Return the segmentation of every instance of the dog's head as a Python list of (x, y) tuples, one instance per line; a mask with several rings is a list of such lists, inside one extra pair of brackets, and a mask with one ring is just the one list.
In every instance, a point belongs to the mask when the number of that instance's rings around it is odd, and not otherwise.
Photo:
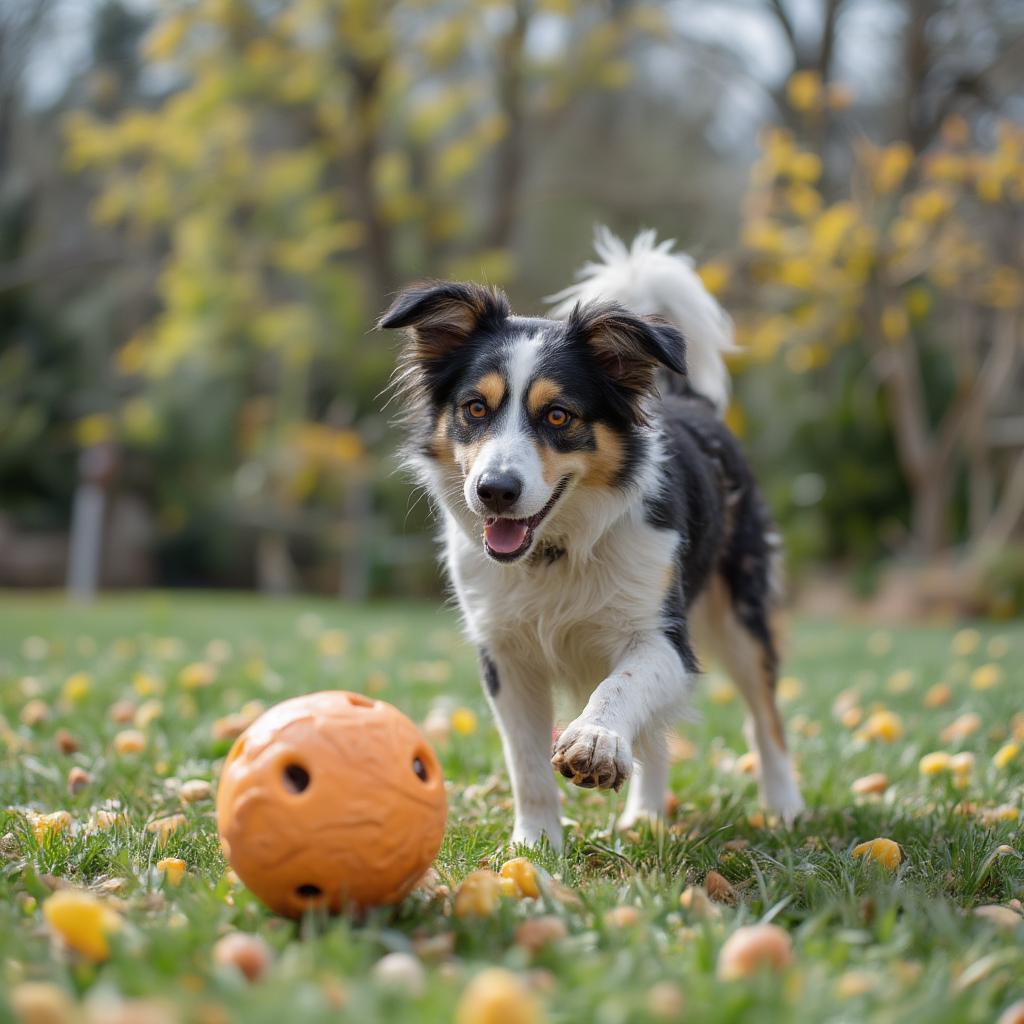
[(594, 497), (594, 491), (627, 489), (645, 452), (646, 416), (659, 365), (685, 374), (684, 341), (678, 330), (663, 320), (635, 315), (612, 303), (577, 306), (564, 321), (514, 316), (502, 292), (473, 284), (431, 283), (406, 289), (379, 322), (381, 328), (406, 328), (408, 337), (400, 375), (417, 406), (425, 412), (421, 452), (441, 469), (444, 477), (461, 482), (461, 496), (448, 491), (440, 496), (461, 520), (481, 525), (486, 553), (496, 561), (510, 563), (526, 558), (561, 510)]

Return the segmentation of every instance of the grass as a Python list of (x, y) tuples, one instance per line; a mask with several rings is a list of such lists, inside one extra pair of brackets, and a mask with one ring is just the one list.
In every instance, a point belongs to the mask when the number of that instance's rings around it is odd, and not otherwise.
[[(880, 630), (802, 620), (792, 625), (784, 705), (811, 812), (790, 831), (759, 818), (754, 780), (743, 773), (742, 708), (713, 674), (702, 685), (699, 722), (682, 726), (672, 783), (679, 802), (668, 829), (618, 835), (611, 826), (624, 797), (565, 789), (564, 815), (574, 823), (563, 858), (544, 850), (530, 856), (577, 894), (578, 900), (505, 901), (485, 919), (452, 917), (449, 900), (421, 894), (360, 920), (279, 920), (225, 876), (210, 799), (185, 806), (186, 823), (162, 846), (144, 826), (158, 816), (182, 811), (176, 781), (215, 778), (230, 741), (215, 738), (215, 722), (245, 706), (326, 687), (369, 691), (422, 722), (431, 709), (473, 711), (438, 749), (449, 784), (449, 827), (435, 868), (452, 891), (471, 870), (504, 862), (512, 812), (498, 741), (477, 682), (475, 661), (446, 610), (392, 604), (353, 609), (326, 602), (160, 594), (111, 599), (89, 609), (71, 609), (55, 598), (0, 597), (0, 996), (0, 1021), (28, 982), (49, 982), (80, 1002), (88, 1021), (450, 1021), (468, 983), (485, 965), (509, 968), (535, 996), (507, 1021), (633, 1022), (683, 1017), (704, 1022), (797, 1021), (989, 1022), (1024, 993), (1024, 927), (999, 927), (971, 909), (1024, 896), (1024, 852), (1017, 815), (1024, 795), (1024, 752), (1001, 768), (992, 757), (1024, 722), (1024, 626)], [(106, 962), (93, 963), (61, 947), (44, 921), (42, 905), (58, 881), (104, 893), (125, 920)], [(716, 979), (717, 951), (734, 928), (760, 919), (784, 926), (795, 941), (791, 967), (734, 983)], [(233, 929), (260, 934), (273, 949), (273, 965), (256, 985), (210, 959), (216, 939)], [(714, 869), (731, 881), (739, 900), (709, 919), (680, 907), (679, 895)], [(374, 978), (373, 964), (392, 950), (419, 953), (427, 980), (419, 997)], [(148, 705), (143, 751), (117, 755), (113, 704)], [(542, 913), (561, 917), (568, 935), (531, 955), (514, 942), (517, 925)], [(921, 777), (920, 756), (937, 749), (973, 752), (976, 762), (959, 787), (951, 773)], [(900, 843), (904, 860), (894, 873), (850, 854), (855, 845), (880, 835)], [(877, 706), (896, 712), (903, 734), (889, 741), (864, 738), (854, 720)], [(69, 811), (72, 828), (37, 838), (28, 812)], [(891, 784), (883, 796), (854, 798), (850, 783), (871, 772), (885, 772)], [(110, 800), (126, 813), (124, 826), (90, 833), (85, 823)], [(980, 716), (980, 727), (957, 741), (939, 738), (946, 726), (970, 711)], [(187, 690), (181, 670), (197, 662), (214, 667), (214, 684)], [(154, 867), (162, 857), (181, 857), (189, 870), (174, 887)], [(76, 764), (93, 780), (72, 797), (65, 779)], [(61, 754), (54, 736), (64, 728), (79, 751)], [(940, 680), (949, 684), (945, 703), (925, 696)], [(635, 924), (622, 923), (610, 909), (635, 907)], [(837, 718), (836, 699), (845, 690), (850, 711)]]

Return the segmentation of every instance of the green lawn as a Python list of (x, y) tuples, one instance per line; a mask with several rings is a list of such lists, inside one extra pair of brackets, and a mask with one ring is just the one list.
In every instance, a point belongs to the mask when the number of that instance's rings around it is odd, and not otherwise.
[[(328, 602), (160, 594), (110, 599), (91, 609), (69, 609), (60, 600), (7, 594), (0, 603), (0, 1020), (11, 1019), (10, 1001), (53, 996), (26, 983), (51, 982), (80, 1002), (91, 1021), (197, 1021), (450, 1021), (471, 978), (487, 965), (507, 967), (533, 993), (507, 1021), (618, 1022), (684, 1018), (695, 1021), (796, 1021), (990, 1022), (1024, 993), (1024, 929), (972, 914), (972, 908), (1024, 897), (1024, 848), (1016, 815), (1024, 795), (1024, 752), (998, 767), (992, 757), (1023, 728), (1024, 629), (1020, 624), (900, 630), (801, 621), (792, 625), (786, 662), (785, 707), (810, 812), (792, 831), (759, 819), (753, 778), (743, 772), (740, 706), (713, 674), (702, 685), (699, 722), (683, 726), (672, 783), (679, 802), (667, 831), (618, 835), (610, 829), (624, 796), (565, 789), (564, 816), (573, 821), (565, 855), (533, 854), (540, 865), (579, 896), (504, 902), (485, 918), (455, 918), (448, 898), (420, 894), (364, 920), (278, 920), (228, 879), (216, 838), (212, 798), (183, 806), (177, 789), (183, 780), (214, 780), (229, 741), (216, 738), (216, 722), (246, 706), (325, 687), (363, 690), (390, 701), (420, 723), (432, 708), (475, 711), (477, 727), (453, 732), (438, 748), (450, 786), (448, 832), (435, 867), (452, 891), (471, 870), (504, 863), (512, 811), (498, 741), (477, 682), (474, 654), (459, 640), (454, 617), (442, 608), (391, 604), (354, 609)], [(104, 963), (69, 953), (50, 931), (41, 909), (53, 886), (64, 883), (92, 889), (117, 908), (124, 922)], [(735, 927), (768, 919), (791, 932), (795, 952), (787, 970), (730, 982), (716, 978), (717, 952)], [(272, 965), (256, 985), (210, 958), (215, 941), (232, 928), (260, 934), (273, 949)], [(739, 900), (710, 917), (680, 906), (679, 894), (714, 869), (731, 881)], [(389, 951), (415, 951), (426, 966), (426, 984), (418, 996), (374, 978), (373, 964)], [(561, 918), (567, 933), (531, 955), (514, 941), (519, 923), (545, 913)], [(890, 837), (902, 846), (903, 862), (895, 872), (850, 854), (855, 844)], [(111, 720), (112, 705), (140, 707), (144, 749), (119, 755), (113, 738), (136, 724)], [(973, 769), (922, 777), (921, 755), (937, 750), (973, 752)], [(883, 707), (898, 714), (896, 739), (865, 738), (854, 720)], [(180, 811), (188, 818), (161, 849), (147, 822)], [(117, 800), (127, 820), (110, 830), (90, 831), (90, 815)], [(853, 797), (852, 781), (878, 771), (891, 782), (883, 796)], [(33, 829), (31, 812), (70, 811), (68, 831)], [(213, 685), (186, 689), (181, 669), (197, 661), (213, 667)], [(164, 856), (184, 859), (188, 875), (174, 888), (154, 867)], [(981, 717), (973, 733), (940, 739), (943, 729), (970, 711)], [(75, 765), (92, 779), (71, 797), (66, 780)], [(78, 752), (61, 753), (55, 734), (65, 729)]]

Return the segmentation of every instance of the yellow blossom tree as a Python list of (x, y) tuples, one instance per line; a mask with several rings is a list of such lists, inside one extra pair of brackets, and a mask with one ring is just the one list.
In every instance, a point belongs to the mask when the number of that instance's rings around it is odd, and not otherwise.
[[(831, 196), (819, 191), (823, 156), (788, 129), (766, 129), (745, 204), (740, 248), (731, 260), (705, 266), (705, 279), (721, 290), (729, 287), (731, 307), (738, 309), (739, 337), (754, 360), (782, 359), (793, 372), (814, 374), (844, 346), (861, 346), (887, 404), (894, 446), (912, 502), (911, 535), (918, 554), (930, 557), (946, 549), (952, 540), (952, 503), (962, 474), (968, 482), (967, 542), (978, 558), (1006, 543), (1024, 518), (1024, 438), (1009, 433), (1012, 412), (1019, 413), (1024, 345), (1024, 256), (1019, 228), (1024, 205), (1024, 130), (1004, 121), (988, 143), (961, 117), (949, 116), (937, 141), (918, 153), (905, 141), (879, 147), (863, 137), (854, 143), (847, 184)], [(790, 99), (807, 118), (833, 100), (812, 73), (802, 72), (790, 84)]]
[[(144, 46), (148, 65), (175, 84), (160, 101), (110, 118), (82, 111), (67, 118), (67, 165), (96, 180), (95, 218), (141, 252), (157, 253), (156, 307), (116, 356), (129, 402), (116, 418), (127, 441), (145, 441), (161, 432), (161, 402), (236, 404), (217, 428), (236, 438), (235, 457), (246, 471), (236, 476), (251, 508), (277, 509), (276, 520), (286, 524), (333, 479), (364, 477), (363, 447), (351, 430), (373, 409), (394, 357), (387, 343), (367, 344), (366, 333), (391, 291), (424, 271), (507, 282), (514, 274), (510, 246), (526, 164), (526, 132), (541, 131), (582, 92), (620, 88), (629, 81), (628, 42), (665, 29), (657, 3), (624, 3), (614, 19), (586, 0), (321, 0), (267, 5), (256, 0), (167, 0)], [(541, 19), (574, 42), (563, 53), (542, 57), (527, 51), (527, 33)], [(284, 529), (265, 529), (269, 564), (286, 566)]]

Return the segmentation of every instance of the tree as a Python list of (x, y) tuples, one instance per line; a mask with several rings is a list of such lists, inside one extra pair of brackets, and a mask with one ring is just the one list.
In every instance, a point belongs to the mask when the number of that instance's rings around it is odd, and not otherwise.
[[(755, 358), (771, 359), (781, 352), (796, 371), (812, 375), (845, 346), (861, 346), (886, 398), (895, 448), (912, 499), (911, 534), (916, 553), (929, 558), (947, 549), (952, 539), (954, 502), (959, 475), (966, 468), (970, 494), (966, 539), (974, 555), (1006, 543), (1024, 516), (1024, 445), (1008, 452), (997, 425), (1019, 405), (1024, 357), (1024, 289), (1020, 227), (1024, 197), (1024, 131), (1004, 121), (992, 146), (976, 145), (969, 122), (953, 114), (944, 123), (940, 142), (919, 156), (906, 141), (880, 148), (863, 139), (857, 143), (846, 195), (827, 203), (816, 187), (823, 162), (786, 130), (767, 130), (745, 206), (747, 219), (737, 262), (736, 301), (743, 301), (740, 328)], [(828, 98), (820, 91), (808, 110)]]
[[(423, 3), (371, 0), (301, 0), (286, 4), (251, 0), (204, 0), (169, 4), (144, 45), (147, 58), (178, 83), (160, 102), (116, 114), (77, 112), (66, 122), (70, 169), (91, 174), (98, 185), (95, 218), (134, 249), (164, 252), (153, 315), (120, 349), (116, 362), (136, 427), (149, 417), (152, 443), (173, 419), (189, 437), (188, 407), (197, 397), (225, 408), (237, 442), (219, 465), (225, 479), (263, 482), (243, 503), (236, 485), (232, 502), (273, 509), (277, 527), (261, 517), (260, 530), (277, 586), (287, 579), (287, 536), (318, 496), (303, 443), (314, 423), (334, 429), (342, 448), (361, 430), (391, 369), (392, 354), (384, 344), (366, 345), (366, 332), (389, 295), (403, 280), (430, 272), (508, 281), (513, 273), (511, 244), (525, 169), (524, 136), (593, 86), (618, 88), (628, 79), (621, 53), (628, 39), (652, 27), (638, 12), (647, 5), (625, 4), (610, 22), (599, 5), (561, 0), (433, 0)], [(537, 59), (526, 50), (525, 37), (539, 18), (573, 39), (556, 58)]]

